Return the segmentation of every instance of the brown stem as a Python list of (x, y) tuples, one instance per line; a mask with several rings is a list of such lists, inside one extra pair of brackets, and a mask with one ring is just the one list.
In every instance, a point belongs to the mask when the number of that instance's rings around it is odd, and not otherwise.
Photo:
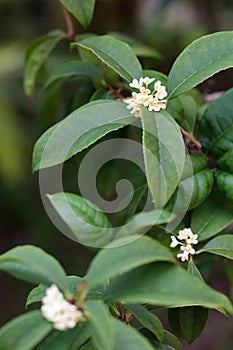
[(125, 317), (122, 304), (120, 303), (118, 303), (119, 316), (119, 320), (120, 319), (124, 321), (125, 319)]
[(75, 39), (75, 35), (76, 35), (74, 30), (72, 18), (70, 14), (66, 8), (63, 4), (61, 4), (63, 13), (65, 20), (67, 28), (67, 34), (70, 39), (70, 40), (74, 40)]
[(114, 95), (115, 95), (116, 98), (120, 100), (123, 100), (124, 98), (125, 97), (121, 95), (118, 91), (118, 90), (115, 89), (110, 86), (110, 84), (106, 83), (106, 84), (105, 86), (108, 91)]
[(198, 141), (190, 134), (184, 129), (181, 126), (180, 129), (183, 135), (189, 139), (196, 147), (197, 149), (201, 149), (202, 146), (200, 142)]

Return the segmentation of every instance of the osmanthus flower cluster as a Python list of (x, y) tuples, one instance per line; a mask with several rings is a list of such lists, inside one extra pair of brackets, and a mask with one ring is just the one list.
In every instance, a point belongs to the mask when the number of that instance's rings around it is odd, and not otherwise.
[(140, 91), (138, 92), (132, 92), (132, 97), (126, 98), (125, 97), (124, 102), (128, 104), (127, 108), (132, 110), (129, 112), (137, 117), (141, 117), (142, 112), (142, 108), (145, 107), (150, 111), (160, 111), (160, 109), (166, 109), (167, 104), (167, 100), (163, 99), (167, 96), (166, 88), (162, 85), (160, 80), (156, 81), (153, 85), (153, 91), (149, 90), (149, 85), (155, 81), (155, 78), (151, 78), (147, 77), (143, 78), (141, 77), (139, 80), (135, 79), (128, 85)]
[[(198, 243), (198, 239), (197, 241), (198, 236), (197, 234), (193, 234), (192, 230), (190, 228), (186, 228), (184, 229), (179, 231), (178, 237), (172, 236), (171, 237), (172, 243), (171, 241), (170, 247), (173, 248), (179, 245), (180, 245), (180, 250), (183, 252), (177, 254), (177, 258), (180, 258), (182, 262), (190, 260), (189, 259), (191, 255), (192, 257), (196, 252), (192, 245), (194, 245)], [(184, 241), (185, 242), (180, 242), (180, 241)]]
[(75, 327), (78, 321), (82, 318), (83, 314), (80, 310), (77, 309), (76, 305), (74, 305), (65, 300), (63, 294), (59, 290), (57, 286), (53, 284), (46, 291), (45, 297), (43, 297), (42, 302), (41, 310), (42, 314), (47, 321), (52, 322), (55, 329), (62, 331)]

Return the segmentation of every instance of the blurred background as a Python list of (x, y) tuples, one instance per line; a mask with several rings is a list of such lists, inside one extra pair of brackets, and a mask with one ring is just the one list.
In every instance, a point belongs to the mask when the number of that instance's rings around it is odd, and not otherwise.
[[(39, 194), (38, 175), (31, 172), (31, 157), (34, 144), (40, 135), (56, 120), (48, 112), (44, 113), (39, 107), (36, 99), (30, 100), (24, 95), (22, 80), (24, 69), (24, 55), (27, 45), (35, 38), (57, 28), (66, 29), (59, 0), (0, 0), (0, 19), (2, 28), (0, 32), (0, 195), (0, 253), (20, 244), (35, 244), (55, 256), (70, 274), (84, 275), (93, 253), (73, 242), (57, 231), (45, 213)], [(103, 34), (113, 30), (133, 36), (159, 51), (162, 56), (162, 60), (144, 59), (145, 66), (167, 73), (178, 54), (193, 40), (203, 35), (222, 30), (233, 30), (233, 4), (232, 0), (116, 0), (97, 0), (93, 21), (88, 31)], [(0, 278), (0, 325), (24, 311), (25, 298), (32, 286), (1, 273)], [(212, 311), (202, 338), (187, 346), (187, 349), (204, 349), (208, 346), (212, 349), (233, 349), (233, 323)], [(201, 88), (208, 92), (227, 89), (232, 86), (233, 79), (232, 70), (228, 70), (207, 81)], [(208, 280), (219, 290), (228, 292), (229, 287), (225, 286), (225, 278), (218, 269)], [(58, 47), (52, 54), (52, 63), (62, 59), (63, 55), (67, 55), (68, 43)], [(82, 33), (83, 29), (75, 23), (76, 33)]]

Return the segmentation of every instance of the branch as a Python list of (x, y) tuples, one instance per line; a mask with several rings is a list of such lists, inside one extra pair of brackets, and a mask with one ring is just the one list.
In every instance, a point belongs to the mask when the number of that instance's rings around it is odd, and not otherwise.
[(200, 142), (195, 139), (194, 137), (181, 127), (180, 128), (180, 129), (183, 135), (189, 139), (196, 147), (197, 149), (201, 149), (202, 146)]
[(76, 35), (74, 30), (72, 18), (70, 14), (66, 8), (62, 3), (61, 5), (63, 13), (67, 28), (67, 34), (70, 39), (70, 40), (74, 40), (75, 39), (75, 35)]

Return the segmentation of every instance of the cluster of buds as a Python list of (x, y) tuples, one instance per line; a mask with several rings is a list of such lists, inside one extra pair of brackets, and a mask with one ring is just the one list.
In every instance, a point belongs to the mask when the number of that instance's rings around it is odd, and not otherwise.
[(153, 91), (149, 90), (149, 85), (154, 82), (155, 78), (144, 77), (146, 78), (140, 78), (139, 80), (135, 79), (128, 85), (140, 91), (138, 92), (132, 92), (132, 97), (123, 100), (128, 104), (127, 108), (132, 110), (129, 112), (137, 117), (141, 117), (143, 107), (147, 107), (149, 111), (160, 111), (160, 109), (166, 109), (167, 104), (167, 100), (163, 99), (167, 96), (167, 94), (165, 86), (162, 86), (160, 80), (156, 81), (153, 85)]
[(47, 321), (52, 322), (55, 329), (62, 331), (75, 327), (77, 323), (83, 315), (81, 311), (74, 305), (65, 300), (63, 294), (59, 290), (56, 285), (52, 284), (46, 291), (45, 297), (43, 297), (42, 302), (41, 310), (42, 314)]
[[(190, 228), (185, 228), (184, 230), (180, 230), (178, 237), (172, 236), (171, 237), (172, 243), (171, 241), (170, 247), (173, 248), (179, 245), (180, 245), (180, 249), (182, 253), (177, 254), (177, 258), (179, 258), (184, 262), (185, 260), (189, 261), (190, 256), (193, 256), (196, 252), (192, 245), (194, 245), (198, 243), (197, 239), (198, 235), (193, 233)], [(181, 242), (179, 241), (185, 241), (185, 243)]]

